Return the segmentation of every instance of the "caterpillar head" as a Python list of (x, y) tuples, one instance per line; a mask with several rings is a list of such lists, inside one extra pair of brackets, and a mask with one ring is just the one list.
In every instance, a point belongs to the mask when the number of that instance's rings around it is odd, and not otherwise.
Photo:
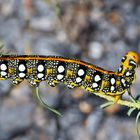
[(131, 51), (127, 53), (122, 59), (122, 63), (123, 69), (124, 69), (127, 70), (125, 69), (130, 70), (134, 70), (138, 67), (139, 57), (137, 53)]
[(133, 52), (128, 52), (122, 59), (122, 63), (118, 71), (118, 73), (121, 73), (127, 82), (127, 84), (131, 85), (136, 79), (136, 76), (135, 71), (138, 66), (139, 58), (137, 53)]

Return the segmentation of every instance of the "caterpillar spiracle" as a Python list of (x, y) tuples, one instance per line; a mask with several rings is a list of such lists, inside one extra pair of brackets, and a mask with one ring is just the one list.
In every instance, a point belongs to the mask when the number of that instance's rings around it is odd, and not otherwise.
[(40, 82), (42, 81), (46, 81), (49, 85), (53, 87), (62, 82), (69, 88), (79, 87), (84, 88), (84, 89), (93, 93), (95, 92), (100, 94), (101, 93), (102, 93), (113, 96), (121, 96), (124, 92), (128, 90), (134, 81), (135, 81), (136, 77), (135, 71), (138, 66), (138, 62), (139, 58), (137, 54), (134, 52), (129, 52), (122, 58), (121, 65), (117, 72), (109, 71), (103, 69), (95, 66), (86, 62), (62, 57), (55, 56), (51, 56), (19, 55), (21, 56), (15, 55), (1, 55), (0, 58), (0, 80), (2, 80), (11, 79), (13, 83), (17, 85), (25, 79), (27, 79), (29, 82), (31, 86), (38, 87)]

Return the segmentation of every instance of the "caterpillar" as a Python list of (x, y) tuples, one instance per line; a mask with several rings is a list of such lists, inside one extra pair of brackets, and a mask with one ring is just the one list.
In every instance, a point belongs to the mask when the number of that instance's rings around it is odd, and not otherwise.
[(13, 84), (17, 85), (25, 79), (29, 81), (30, 85), (34, 87), (38, 87), (40, 82), (42, 81), (46, 81), (49, 85), (53, 87), (57, 85), (61, 82), (63, 82), (69, 88), (80, 87), (85, 89), (86, 90), (94, 93), (94, 92), (106, 94), (110, 96), (119, 97), (124, 94), (124, 92), (128, 90), (134, 81), (135, 81), (136, 77), (135, 71), (138, 66), (139, 57), (138, 56), (135, 52), (129, 52), (122, 58), (121, 65), (119, 68), (117, 72), (109, 71), (105, 70), (99, 67), (98, 67), (86, 62), (78, 60), (55, 56), (51, 56), (19, 55), (21, 56), (15, 55), (1, 55), (0, 58), (0, 80), (2, 80), (11, 79)]

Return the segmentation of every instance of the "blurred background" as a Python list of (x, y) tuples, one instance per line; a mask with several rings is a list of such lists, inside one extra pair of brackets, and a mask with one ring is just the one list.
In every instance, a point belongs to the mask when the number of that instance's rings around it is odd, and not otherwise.
[[(54, 55), (63, 56), (83, 60), (106, 69), (116, 71), (120, 64), (121, 59), (127, 51), (135, 51), (140, 54), (140, 0), (54, 0), (0, 0), (0, 44), (4, 44), (3, 51), (7, 51), (13, 54), (27, 54)], [(34, 97), (33, 93), (27, 81), (26, 81), (15, 87), (11, 84), (9, 80), (4, 81), (0, 81), (0, 140), (137, 140), (137, 136), (135, 126), (135, 114), (131, 117), (126, 116), (127, 108), (118, 105), (114, 105), (104, 110), (100, 109), (100, 105), (106, 101), (95, 96), (95, 95), (78, 88), (71, 90), (62, 84), (54, 88), (49, 87), (45, 82), (40, 83), (39, 91), (44, 101), (62, 113), (64, 117), (59, 117), (41, 106)], [(132, 92), (134, 96), (140, 94), (140, 69), (137, 70), (137, 80), (132, 87)], [(126, 93), (123, 98), (128, 98)]]

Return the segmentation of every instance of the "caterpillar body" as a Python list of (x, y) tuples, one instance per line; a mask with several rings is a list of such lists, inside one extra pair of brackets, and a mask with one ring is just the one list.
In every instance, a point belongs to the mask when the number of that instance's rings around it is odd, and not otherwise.
[(1, 55), (0, 58), (0, 80), (12, 79), (13, 84), (18, 84), (24, 80), (25, 79), (29, 80), (29, 83), (33, 86), (37, 87), (41, 81), (46, 81), (49, 85), (54, 87), (55, 86), (61, 82), (62, 82), (70, 88), (79, 87), (81, 87), (91, 92), (95, 92), (102, 93), (113, 96), (118, 96), (123, 94), (126, 90), (130, 88), (131, 84), (135, 81), (136, 74), (135, 76), (135, 71), (138, 66), (138, 55), (134, 52), (129, 52), (122, 58), (122, 62), (120, 67), (118, 71), (117, 72), (109, 71), (103, 69), (99, 67), (94, 66), (86, 62), (77, 60), (54, 56), (39, 56), (31, 55), (33, 56), (23, 55), (19, 56), (11, 55)]

